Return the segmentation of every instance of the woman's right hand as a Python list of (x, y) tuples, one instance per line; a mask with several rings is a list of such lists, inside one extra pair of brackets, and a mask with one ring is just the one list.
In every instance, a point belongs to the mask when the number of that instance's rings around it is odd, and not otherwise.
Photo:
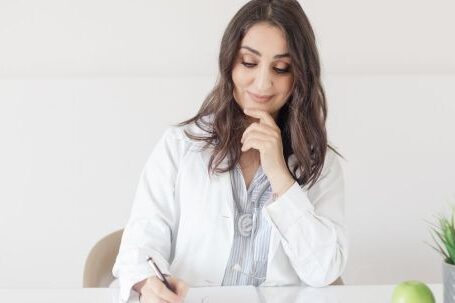
[(185, 297), (188, 290), (188, 286), (181, 280), (175, 277), (170, 276), (166, 276), (166, 278), (173, 291), (169, 290), (163, 283), (160, 279), (155, 276), (154, 277), (150, 277), (134, 285), (133, 289), (140, 293), (140, 303), (182, 303)]

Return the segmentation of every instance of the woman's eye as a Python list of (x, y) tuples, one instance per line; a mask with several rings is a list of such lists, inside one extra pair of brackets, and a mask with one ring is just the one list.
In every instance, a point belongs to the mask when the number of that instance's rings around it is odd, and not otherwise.
[(242, 63), (245, 67), (250, 68), (254, 67), (255, 65), (256, 67), (256, 64), (243, 61), (242, 62)]
[(280, 74), (289, 72), (289, 67), (285, 67), (287, 68), (274, 68), (274, 69), (277, 73), (281, 73)]
[[(274, 67), (273, 69), (279, 74), (281, 74), (288, 73), (290, 68), (289, 66), (288, 66), (284, 68), (280, 68)], [(252, 68), (256, 66), (257, 65), (256, 63), (252, 63), (244, 61), (242, 61), (241, 64), (248, 68)]]

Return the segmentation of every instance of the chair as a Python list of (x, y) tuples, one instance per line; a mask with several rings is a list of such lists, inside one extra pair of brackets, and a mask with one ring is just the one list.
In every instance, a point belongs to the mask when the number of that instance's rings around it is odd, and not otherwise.
[[(112, 273), (112, 269), (119, 250), (123, 229), (121, 229), (110, 234), (104, 237), (99, 241), (95, 245), (90, 251), (85, 263), (83, 277), (83, 288), (100, 288), (109, 287), (110, 283), (114, 280)], [(342, 278), (340, 277), (330, 285), (344, 285)]]
[(96, 243), (90, 251), (85, 263), (83, 277), (83, 287), (91, 287), (98, 288), (109, 287), (110, 283), (114, 280), (114, 276), (112, 274), (112, 270), (116, 257), (118, 254), (120, 244), (123, 231), (123, 229), (114, 232), (104, 237)]
[(338, 278), (332, 283), (329, 285), (344, 285), (344, 283), (341, 277)]

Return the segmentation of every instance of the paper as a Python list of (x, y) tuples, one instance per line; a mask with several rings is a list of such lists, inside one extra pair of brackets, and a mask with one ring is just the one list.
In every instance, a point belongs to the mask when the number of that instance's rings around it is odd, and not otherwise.
[[(224, 286), (222, 287), (206, 287), (190, 288), (184, 301), (184, 303), (260, 303), (259, 297), (256, 288), (252, 286)], [(138, 297), (136, 292), (132, 291), (128, 303), (139, 303)], [(116, 303), (120, 302), (118, 289), (112, 292), (112, 302)]]
[(186, 303), (260, 303), (258, 295), (255, 287), (251, 286), (224, 286), (222, 287), (210, 287), (190, 288), (184, 301)]
[[(124, 301), (120, 300), (120, 292), (118, 288), (111, 288), (112, 303), (121, 303)], [(128, 303), (140, 303), (138, 293), (134, 291), (131, 291), (131, 293), (130, 297), (127, 302)]]

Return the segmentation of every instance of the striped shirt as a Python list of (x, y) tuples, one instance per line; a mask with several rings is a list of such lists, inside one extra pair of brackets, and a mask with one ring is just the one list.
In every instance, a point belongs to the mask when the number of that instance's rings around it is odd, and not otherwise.
[(225, 272), (222, 284), (223, 286), (236, 285), (252, 285), (257, 286), (264, 282), (266, 276), (270, 234), (271, 230), (271, 226), (262, 213), (262, 209), (264, 205), (272, 196), (272, 190), (270, 184), (260, 165), (247, 190), (240, 166), (237, 164), (235, 168), (230, 172), (234, 202), (234, 239), (229, 260)]

